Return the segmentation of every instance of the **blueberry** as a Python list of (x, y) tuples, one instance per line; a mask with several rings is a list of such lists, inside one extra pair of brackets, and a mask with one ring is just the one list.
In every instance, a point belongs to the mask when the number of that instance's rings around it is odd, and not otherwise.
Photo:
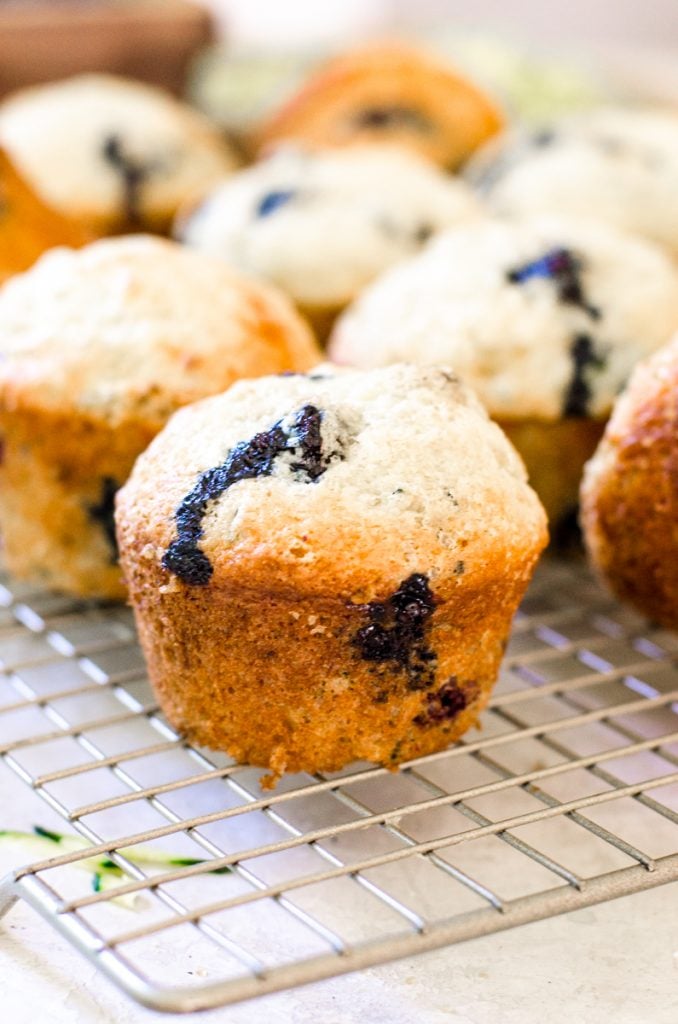
[(101, 479), (100, 490), (100, 496), (98, 502), (87, 506), (88, 517), (101, 527), (107, 540), (110, 551), (110, 560), (112, 564), (117, 563), (118, 553), (114, 516), (115, 495), (120, 485), (118, 481), (108, 475)]
[(591, 388), (587, 378), (587, 372), (588, 368), (603, 369), (606, 361), (604, 357), (597, 353), (592, 338), (585, 334), (579, 334), (573, 339), (570, 349), (570, 355), (573, 365), (573, 373), (565, 394), (563, 402), (563, 416), (568, 417), (585, 417), (588, 413), (588, 407), (591, 397)]
[(266, 217), (274, 212), (292, 200), (296, 194), (294, 190), (289, 189), (287, 190), (278, 190), (270, 192), (261, 198), (257, 205), (256, 212), (256, 216), (260, 218)]
[(425, 640), (426, 628), (435, 606), (435, 599), (429, 585), (428, 578), (423, 574), (411, 574), (386, 601), (369, 603), (360, 609), (370, 620), (354, 634), (351, 641), (363, 660), (377, 662), (392, 662), (397, 670), (407, 673), (409, 689), (416, 690), (430, 686), (435, 674), (436, 653), (429, 649)]
[(334, 459), (343, 457), (342, 451), (323, 452), (321, 429), (322, 413), (313, 405), (305, 405), (298, 411), (290, 427), (283, 426), (283, 421), (278, 421), (268, 430), (255, 435), (248, 441), (240, 442), (231, 449), (223, 463), (202, 473), (193, 488), (176, 508), (175, 515), (178, 535), (164, 554), (162, 561), (163, 567), (190, 585), (198, 586), (207, 584), (212, 576), (212, 568), (207, 557), (197, 545), (203, 533), (202, 524), (209, 502), (217, 499), (231, 486), (238, 481), (272, 475), (277, 457), (286, 452), (293, 454), (291, 467), (300, 482), (312, 483), (319, 479)]
[(123, 197), (123, 203), (126, 221), (129, 226), (137, 225), (140, 221), (141, 191), (150, 175), (155, 169), (155, 165), (150, 163), (143, 163), (126, 153), (123, 142), (120, 136), (116, 134), (111, 134), (105, 138), (100, 151), (106, 162), (118, 172), (122, 181)]
[(470, 684), (464, 689), (458, 686), (457, 676), (452, 676), (436, 691), (432, 691), (426, 694), (427, 705), (425, 710), (414, 719), (415, 724), (423, 726), (437, 724), (454, 718), (468, 706), (469, 700), (469, 694), (475, 690), (475, 684)]
[(533, 278), (551, 279), (556, 287), (559, 300), (564, 303), (580, 307), (593, 319), (600, 318), (600, 311), (589, 303), (585, 295), (581, 277), (583, 266), (581, 258), (570, 250), (562, 247), (552, 249), (542, 256), (528, 263), (508, 271), (506, 276), (510, 283), (522, 284)]

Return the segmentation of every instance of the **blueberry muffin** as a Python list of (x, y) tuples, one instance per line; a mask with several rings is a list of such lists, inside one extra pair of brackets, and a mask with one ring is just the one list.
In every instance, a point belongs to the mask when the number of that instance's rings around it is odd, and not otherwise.
[(582, 466), (595, 449), (614, 399), (637, 360), (663, 345), (678, 325), (678, 272), (663, 249), (609, 227), (562, 218), (506, 222), (488, 219), (443, 233), (420, 255), (388, 272), (368, 288), (338, 321), (328, 349), (334, 361), (367, 368), (407, 359), (427, 364), (449, 363), (473, 386), (492, 417), (500, 423), (523, 456), (532, 482), (554, 523), (569, 520), (575, 507)]
[(445, 61), (423, 49), (393, 42), (373, 44), (351, 50), (331, 60), (311, 75), (299, 91), (266, 117), (255, 133), (254, 144), (260, 150), (284, 140), (295, 139), (308, 146), (341, 147), (358, 143), (388, 142), (406, 146), (448, 169), (455, 169), (481, 144), (501, 129), (503, 118), (492, 100)]
[(0, 149), (0, 283), (14, 274), (29, 268), (41, 254), (48, 249), (58, 245), (80, 246), (90, 240), (88, 233), (78, 224), (61, 215), (44, 204), (18, 173), (5, 152)]
[(488, 203), (498, 213), (516, 216), (550, 213), (572, 215), (603, 221), (638, 234), (678, 252), (678, 115), (672, 112), (646, 109), (601, 108), (575, 117), (566, 118), (531, 134), (511, 136), (479, 153), (468, 167), (469, 180), (477, 186)]
[(678, 629), (678, 342), (677, 338), (636, 368), (626, 390), (618, 399), (600, 445), (586, 468), (581, 494), (581, 522), (589, 554), (594, 565), (618, 597), (631, 603), (652, 620), (667, 628)]
[(401, 365), (370, 372), (337, 371), (325, 366), (312, 373), (239, 382), (227, 392), (178, 412), (139, 460), (117, 500), (116, 519), (121, 558), (153, 687), (169, 720), (197, 743), (227, 751), (239, 761), (268, 767), (274, 780), (284, 771), (335, 770), (358, 757), (391, 765), (445, 746), (475, 722), (493, 686), (514, 611), (546, 539), (545, 516), (517, 454), (468, 389), (449, 370)]
[(202, 116), (156, 87), (108, 75), (83, 75), (66, 80), (32, 87), (10, 95), (0, 106), (0, 141), (34, 190), (47, 205), (99, 235), (136, 230), (166, 231), (180, 204), (213, 184), (235, 167), (234, 155), (216, 128)]
[(56, 249), (42, 257), (30, 271), (12, 278), (0, 292), (0, 437), (3, 443), (0, 470), (0, 520), (5, 565), (14, 575), (77, 595), (122, 598), (125, 593), (118, 568), (113, 523), (113, 499), (118, 486), (126, 479), (135, 459), (178, 407), (227, 388), (236, 378), (311, 367), (317, 360), (317, 349), (308, 329), (285, 297), (273, 289), (237, 276), (221, 261), (161, 239), (131, 236), (97, 242), (80, 250)]
[(320, 334), (325, 335), (334, 317), (376, 276), (391, 265), (418, 251), (431, 235), (445, 227), (478, 217), (481, 210), (469, 187), (418, 156), (394, 146), (371, 146), (339, 151), (310, 152), (291, 147), (280, 150), (270, 158), (227, 179), (177, 225), (177, 236), (188, 244), (223, 257), (234, 266), (268, 280), (281, 287), (313, 322)]

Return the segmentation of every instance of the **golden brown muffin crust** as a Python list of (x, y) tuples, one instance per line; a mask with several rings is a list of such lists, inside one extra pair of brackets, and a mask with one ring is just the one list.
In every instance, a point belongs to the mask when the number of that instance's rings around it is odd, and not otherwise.
[(592, 562), (619, 597), (630, 602), (651, 619), (668, 628), (678, 628), (678, 339), (637, 368), (626, 391), (618, 401), (598, 450), (587, 467), (581, 493), (581, 522)]
[[(491, 692), (512, 616), (546, 538), (543, 510), (524, 480), (524, 469), (505, 438), (450, 371), (398, 366), (369, 373), (341, 372), (323, 366), (310, 375), (246, 382), (178, 413), (140, 459), (117, 500), (116, 517), (121, 557), (152, 682), (169, 720), (197, 742), (227, 751), (239, 760), (269, 767), (273, 780), (283, 771), (337, 769), (355, 757), (391, 764), (445, 746), (474, 722)], [(317, 476), (307, 478), (299, 467), (304, 448), (270, 465), (268, 447), (298, 422), (280, 415), (299, 408), (321, 410), (321, 455), (338, 449)], [(226, 482), (234, 464), (246, 474)]]
[(0, 293), (0, 434), (4, 447), (4, 462), (0, 467), (0, 514), (6, 566), (15, 575), (78, 595), (121, 599), (125, 593), (117, 563), (113, 522), (113, 495), (130, 473), (135, 459), (178, 407), (225, 388), (239, 377), (308, 369), (320, 356), (308, 328), (282, 294), (233, 273), (222, 262), (160, 239), (131, 236), (97, 243), (76, 252), (64, 249), (46, 255), (33, 270), (8, 282)]
[(89, 233), (78, 224), (55, 211), (42, 202), (16, 170), (6, 153), (0, 148), (0, 282), (13, 275), (27, 269), (47, 250), (55, 246), (64, 245), (79, 247), (91, 240)]
[(501, 129), (504, 120), (497, 108), (482, 91), (441, 60), (423, 50), (397, 42), (384, 42), (354, 49), (332, 60), (311, 77), (297, 94), (269, 117), (254, 134), (253, 146), (260, 151), (284, 139), (298, 139), (311, 146), (342, 146), (357, 143), (390, 141), (410, 147), (442, 166), (454, 169), (483, 142)]

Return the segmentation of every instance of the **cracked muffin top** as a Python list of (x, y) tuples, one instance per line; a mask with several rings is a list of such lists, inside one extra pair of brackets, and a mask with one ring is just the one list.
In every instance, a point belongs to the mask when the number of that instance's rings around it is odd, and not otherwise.
[(139, 557), (164, 566), (167, 587), (254, 586), (277, 592), (288, 587), (368, 602), (377, 592), (396, 591), (403, 581), (418, 572), (452, 587), (463, 574), (465, 585), (493, 578), (520, 553), (544, 542), (546, 517), (529, 485), (521, 459), (469, 390), (449, 369), (400, 365), (367, 372), (343, 370), (325, 364), (310, 372), (238, 382), (224, 394), (209, 398), (177, 413), (140, 459), (117, 501), (118, 530), (134, 536)]
[(0, 106), (0, 141), (36, 193), (55, 210), (81, 221), (101, 233), (147, 228), (166, 229), (180, 204), (213, 184), (236, 166), (235, 156), (218, 131), (205, 117), (156, 87), (110, 75), (92, 74), (29, 88), (10, 95)]
[(59, 247), (44, 255), (31, 270), (8, 281), (0, 291), (0, 391), (5, 407), (34, 406), (68, 414), (70, 410), (113, 424), (136, 418), (158, 429), (176, 407), (225, 389), (238, 378), (313, 367), (320, 355), (309, 330), (285, 296), (273, 288), (238, 275), (218, 259), (152, 236), (126, 236), (98, 241), (78, 251)]
[(447, 231), (431, 243), (422, 253), (388, 272), (371, 285), (342, 316), (333, 333), (328, 353), (336, 362), (371, 368), (407, 359), (425, 364), (448, 363), (472, 386), (492, 416), (509, 420), (531, 418), (552, 421), (565, 417), (605, 417), (635, 363), (665, 343), (678, 325), (678, 270), (660, 247), (602, 224), (590, 224), (564, 217), (509, 222), (489, 219)]

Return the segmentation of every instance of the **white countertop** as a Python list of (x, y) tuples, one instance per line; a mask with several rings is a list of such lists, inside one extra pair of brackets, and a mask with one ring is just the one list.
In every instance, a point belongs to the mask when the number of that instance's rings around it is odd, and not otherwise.
[[(499, 1024), (598, 1024), (675, 1024), (678, 1019), (678, 883), (553, 919), (352, 975), (187, 1018), (217, 1024), (351, 1024)], [(26, 905), (16, 905), (0, 923), (0, 984), (2, 1024), (153, 1024), (167, 1018), (140, 1008), (119, 993)], [(34, 822), (59, 829), (61, 821), (4, 766), (0, 764), (0, 828), (28, 829)], [(11, 867), (6, 852), (0, 855), (0, 869)]]

